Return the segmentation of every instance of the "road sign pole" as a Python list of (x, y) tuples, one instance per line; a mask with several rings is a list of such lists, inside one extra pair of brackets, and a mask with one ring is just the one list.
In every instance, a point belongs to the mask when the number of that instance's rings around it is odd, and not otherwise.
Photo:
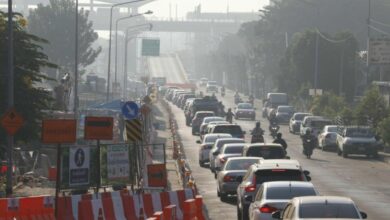
[(100, 140), (97, 140), (97, 156), (98, 154), (97, 161), (98, 159), (97, 168), (98, 169), (97, 182), (96, 193), (99, 193), (99, 190), (101, 186), (101, 164), (100, 166), (101, 160), (101, 153), (100, 144)]
[(55, 215), (57, 219), (59, 218), (58, 213), (58, 199), (61, 188), (61, 159), (62, 151), (61, 144), (58, 144), (57, 147), (57, 165), (56, 170), (57, 168), (56, 177), (56, 183), (55, 200)]
[[(12, 0), (8, 0), (8, 56), (8, 93), (8, 108), (12, 108), (14, 105), (14, 71), (13, 38), (13, 11), (12, 7), (13, 5)], [(13, 192), (12, 187), (13, 158), (12, 157), (14, 143), (14, 139), (13, 135), (8, 135), (7, 138), (7, 174), (6, 189), (6, 193), (7, 197), (11, 196)]]

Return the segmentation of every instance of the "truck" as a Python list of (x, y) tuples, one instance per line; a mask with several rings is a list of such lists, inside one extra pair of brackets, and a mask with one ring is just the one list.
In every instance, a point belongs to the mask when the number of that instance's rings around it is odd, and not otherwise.
[(267, 97), (264, 101), (263, 99), (263, 109), (262, 116), (265, 118), (270, 117), (270, 115), (278, 106), (283, 105), (288, 105), (288, 97), (286, 93), (269, 93), (268, 92)]
[(186, 125), (190, 125), (191, 122), (197, 111), (212, 111), (214, 112), (216, 116), (222, 116), (221, 110), (221, 106), (218, 100), (215, 98), (211, 96), (206, 96), (202, 98), (198, 98), (194, 99), (188, 110), (185, 113), (186, 121)]
[(337, 146), (337, 155), (347, 158), (349, 154), (357, 154), (369, 156), (376, 157), (378, 156), (378, 152), (379, 144), (375, 136), (373, 131), (370, 127), (366, 126), (348, 126), (344, 127), (339, 127), (338, 129), (336, 142)]

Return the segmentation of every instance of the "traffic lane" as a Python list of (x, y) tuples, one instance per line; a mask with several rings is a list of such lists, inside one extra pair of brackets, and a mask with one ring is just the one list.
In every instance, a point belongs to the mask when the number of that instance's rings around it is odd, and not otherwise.
[(230, 198), (225, 202), (221, 202), (219, 197), (217, 195), (217, 185), (214, 176), (208, 168), (203, 168), (199, 166), (198, 161), (199, 144), (196, 144), (196, 141), (199, 140), (199, 136), (193, 136), (191, 133), (191, 127), (187, 127), (185, 124), (185, 119), (183, 111), (175, 106), (171, 104), (171, 107), (177, 121), (178, 125), (178, 132), (180, 135), (181, 140), (185, 152), (186, 158), (191, 168), (193, 176), (194, 176), (199, 193), (203, 196), (203, 201), (206, 206), (206, 210), (210, 219), (223, 219), (227, 220), (232, 219), (236, 219), (237, 214), (236, 209), (236, 202), (234, 197)]
[[(290, 134), (286, 125), (281, 125), (281, 131), (289, 146), (287, 150), (289, 156), (293, 159), (297, 159), (303, 167), (311, 172), (312, 181), (321, 194), (326, 195), (335, 195), (351, 197), (358, 205), (363, 210), (368, 213), (369, 219), (389, 219), (390, 213), (390, 186), (387, 184), (390, 183), (390, 168), (387, 164), (374, 159), (369, 159), (359, 156), (352, 156), (346, 159), (338, 156), (335, 152), (323, 152), (320, 150), (315, 150), (311, 160), (307, 159), (302, 153), (302, 143), (300, 137), (297, 135)], [(255, 106), (257, 106), (256, 119), (261, 122), (262, 126), (266, 131), (265, 138), (267, 142), (273, 141), (268, 132), (268, 121), (261, 117), (261, 102), (256, 100)], [(247, 134), (245, 139), (250, 142), (250, 137), (249, 130), (253, 129), (255, 122), (246, 120), (237, 120), (234, 122), (240, 124)], [(226, 108), (234, 108), (234, 93), (230, 90), (225, 97), (219, 97), (223, 102)]]
[(181, 69), (179, 64), (180, 60), (178, 60), (176, 56), (168, 54), (164, 54), (159, 57), (150, 57), (148, 58), (148, 62), (150, 74), (153, 77), (166, 77), (168, 83), (185, 83), (185, 78), (184, 74)]

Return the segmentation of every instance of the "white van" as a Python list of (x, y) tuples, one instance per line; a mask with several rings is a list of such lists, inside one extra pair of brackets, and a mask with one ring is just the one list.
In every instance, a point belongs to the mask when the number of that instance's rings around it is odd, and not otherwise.
[(305, 134), (307, 129), (310, 129), (315, 137), (319, 136), (318, 135), (324, 127), (324, 126), (333, 124), (332, 123), (332, 120), (325, 118), (321, 116), (305, 116), (303, 120), (300, 127), (300, 134), (303, 135)]

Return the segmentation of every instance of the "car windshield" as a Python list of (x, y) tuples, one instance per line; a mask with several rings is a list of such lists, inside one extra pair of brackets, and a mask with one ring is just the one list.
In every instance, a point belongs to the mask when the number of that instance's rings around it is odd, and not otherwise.
[(322, 204), (301, 204), (299, 208), (299, 217), (302, 218), (330, 218), (328, 219), (335, 218), (339, 219), (346, 218), (355, 219), (359, 219), (359, 215), (354, 205), (352, 204), (338, 204), (332, 203), (324, 204), (320, 203)]
[(315, 121), (311, 121), (310, 126), (311, 124), (311, 127), (315, 128), (322, 129), (327, 125), (331, 124), (331, 121), (325, 120), (313, 120)]
[(312, 188), (308, 187), (272, 187), (267, 189), (266, 195), (266, 199), (273, 200), (289, 200), (295, 197), (304, 196), (314, 196), (316, 195), (316, 191)]
[(202, 119), (209, 116), (213, 116), (215, 114), (211, 113), (207, 112), (209, 113), (197, 113), (196, 117), (200, 119)]
[(301, 121), (305, 118), (304, 117), (308, 116), (308, 114), (296, 114), (295, 116), (295, 120)]
[(303, 181), (303, 175), (300, 170), (277, 169), (267, 170), (269, 169), (265, 170), (260, 170), (256, 172), (256, 184), (261, 184), (265, 182), (276, 181)]
[(265, 147), (261, 146), (263, 147), (250, 147), (247, 152), (245, 156), (250, 156), (261, 157), (265, 159), (281, 159), (285, 158), (285, 152), (283, 148), (275, 147)]
[(210, 118), (204, 118), (204, 121), (202, 122), (207, 123), (214, 121), (224, 121), (224, 119), (222, 118), (216, 117), (212, 117)]
[(253, 106), (249, 103), (240, 103), (242, 104), (238, 104), (237, 108), (240, 109), (253, 109)]
[(206, 138), (205, 136), (204, 143), (215, 143), (217, 139), (222, 138), (221, 136), (207, 136)]
[(253, 164), (259, 162), (259, 159), (237, 159), (233, 160), (229, 160), (224, 169), (225, 170), (246, 170)]
[(282, 107), (278, 107), (278, 112), (285, 113), (289, 113), (294, 112), (294, 110), (292, 106), (282, 106), (284, 107), (280, 106)]
[(244, 140), (240, 139), (229, 139), (225, 140), (220, 140), (216, 143), (216, 147), (219, 149), (221, 149), (222, 148), (224, 144), (237, 143), (244, 143)]
[(242, 134), (242, 131), (240, 126), (218, 126), (216, 127), (215, 128), (215, 129), (213, 133), (221, 133), (238, 134)]
[(370, 129), (366, 128), (348, 128), (346, 131), (346, 137), (359, 137), (370, 138), (374, 137), (374, 135), (372, 131)]
[(327, 128), (327, 132), (337, 132), (338, 130), (337, 126), (328, 126)]
[(226, 148), (225, 147), (224, 152), (226, 154), (241, 154), (243, 149), (243, 146), (230, 146)]

